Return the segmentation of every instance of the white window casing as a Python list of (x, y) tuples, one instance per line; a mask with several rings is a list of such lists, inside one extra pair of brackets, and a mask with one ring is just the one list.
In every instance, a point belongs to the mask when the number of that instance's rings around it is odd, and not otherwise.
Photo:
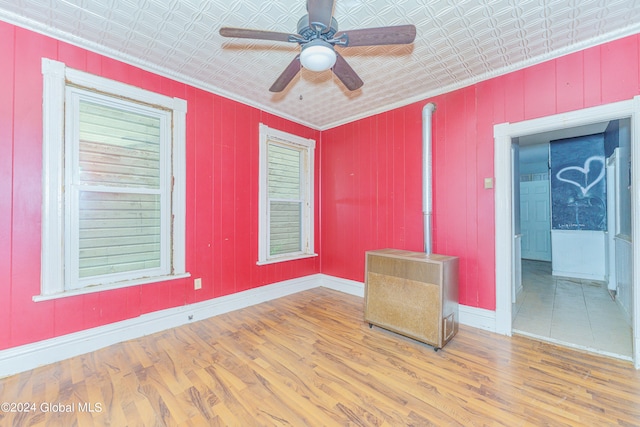
[[(185, 187), (186, 101), (165, 96), (66, 67), (64, 63), (43, 58), (43, 198), (41, 294), (32, 298), (36, 301), (186, 277), (190, 275), (185, 271)], [(138, 131), (142, 136), (140, 142), (127, 133)], [(91, 264), (95, 258), (101, 261), (96, 265)]]
[(260, 162), (259, 179), (259, 242), (258, 265), (317, 256), (314, 251), (314, 163), (315, 141), (270, 128), (260, 123), (259, 132)]

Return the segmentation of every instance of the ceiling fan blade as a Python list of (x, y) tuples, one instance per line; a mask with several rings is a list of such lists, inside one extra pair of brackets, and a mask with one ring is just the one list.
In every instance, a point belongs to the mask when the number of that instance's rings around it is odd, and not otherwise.
[(266, 40), (289, 42), (295, 42), (295, 40), (291, 40), (291, 37), (295, 37), (294, 35), (287, 33), (276, 32), (260, 30), (245, 29), (241, 28), (222, 27), (219, 31), (220, 35), (224, 37), (243, 38)]
[(300, 57), (299, 53), (294, 59), (285, 69), (282, 73), (276, 80), (270, 88), (269, 91), (274, 92), (279, 92), (283, 91), (286, 87), (298, 73), (301, 70)]
[(333, 68), (334, 73), (342, 82), (348, 89), (352, 91), (360, 88), (363, 84), (363, 82), (357, 74), (340, 54), (336, 51), (336, 62)]
[(315, 28), (314, 24), (320, 24), (324, 29), (320, 32), (325, 32), (330, 29), (334, 4), (334, 0), (307, 0), (307, 8), (310, 27)]
[(416, 32), (416, 27), (413, 25), (401, 25), (399, 26), (392, 26), (373, 28), (369, 28), (345, 31), (336, 34), (335, 38), (337, 39), (346, 35), (347, 39), (346, 47), (359, 46), (367, 46), (397, 44), (410, 44), (415, 40)]

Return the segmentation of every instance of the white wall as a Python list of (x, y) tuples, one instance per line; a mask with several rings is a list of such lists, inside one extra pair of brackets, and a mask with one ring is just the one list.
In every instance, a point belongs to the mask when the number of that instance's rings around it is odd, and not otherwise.
[(606, 264), (607, 260), (606, 253), (606, 232), (600, 231), (572, 230), (552, 230), (551, 233), (553, 252), (552, 250), (552, 274), (556, 276), (571, 277), (575, 278), (605, 281), (607, 276)]

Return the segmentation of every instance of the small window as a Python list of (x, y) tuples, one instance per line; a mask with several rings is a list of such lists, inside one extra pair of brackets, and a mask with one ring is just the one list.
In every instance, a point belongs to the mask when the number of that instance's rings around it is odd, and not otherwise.
[(258, 264), (264, 264), (314, 256), (313, 203), (314, 198), (313, 191), (313, 173), (315, 141), (303, 138), (270, 128), (261, 123), (260, 128), (260, 194), (259, 213), (260, 223)]
[(38, 300), (177, 278), (186, 276), (184, 262), (184, 193), (185, 101), (168, 97), (67, 68), (63, 63), (44, 59), (44, 148), (43, 153), (44, 176), (42, 262), (42, 288)]

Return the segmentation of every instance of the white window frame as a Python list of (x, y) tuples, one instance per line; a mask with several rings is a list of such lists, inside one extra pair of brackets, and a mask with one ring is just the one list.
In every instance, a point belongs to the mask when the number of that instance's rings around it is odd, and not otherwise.
[[(269, 127), (261, 123), (259, 127), (259, 242), (258, 265), (262, 265), (317, 256), (314, 250), (314, 174), (315, 140), (307, 139)], [(300, 150), (302, 161), (302, 188), (303, 193), (301, 234), (302, 250), (298, 252), (271, 256), (269, 252), (270, 242), (268, 184), (268, 159), (267, 152), (269, 143)]]
[[(189, 276), (185, 269), (186, 133), (186, 118), (187, 104), (185, 100), (170, 97), (70, 68), (61, 62), (42, 58), (43, 87), (43, 187), (41, 277), (41, 294), (33, 297), (33, 301), (38, 301), (175, 279)], [(105, 95), (171, 111), (171, 117), (165, 129), (171, 133), (171, 147), (167, 151), (164, 167), (169, 167), (173, 188), (166, 188), (171, 193), (165, 199), (170, 201), (169, 247), (165, 249), (166, 261), (162, 268), (154, 271), (148, 276), (122, 280), (116, 278), (99, 283), (76, 283), (65, 276), (65, 260), (70, 256), (69, 245), (64, 243), (70, 238), (64, 223), (72, 216), (72, 210), (64, 190), (72, 174), (65, 170), (66, 140), (75, 131), (65, 121), (65, 111), (66, 93), (75, 91), (76, 87), (86, 94), (95, 93), (95, 100)]]

